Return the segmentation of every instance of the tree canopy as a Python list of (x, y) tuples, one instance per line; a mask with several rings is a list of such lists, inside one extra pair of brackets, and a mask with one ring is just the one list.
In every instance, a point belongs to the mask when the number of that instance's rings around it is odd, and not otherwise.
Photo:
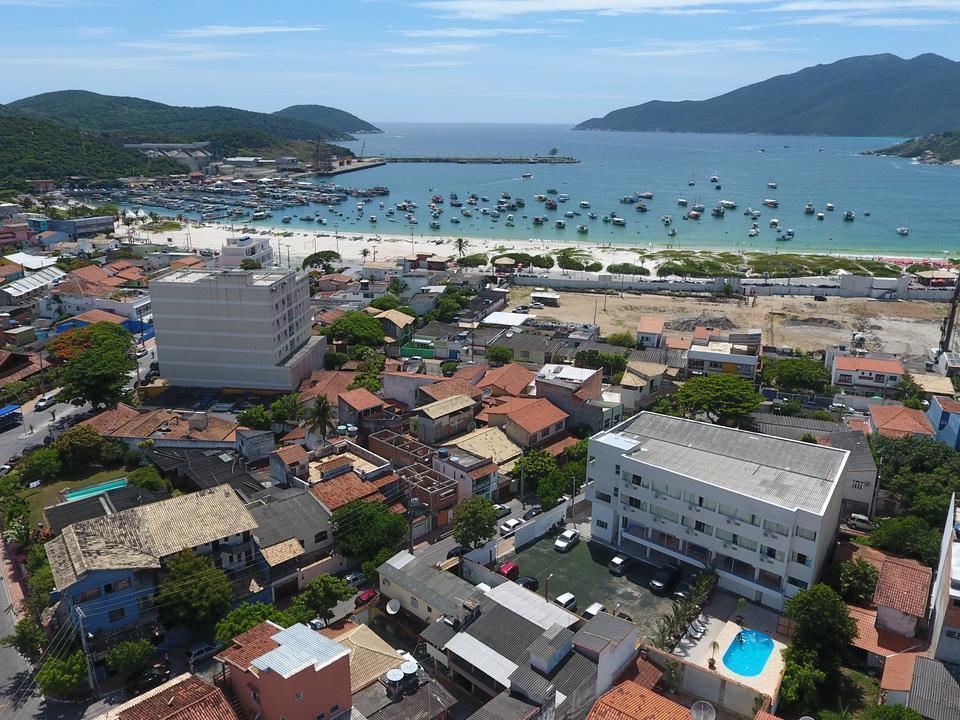
[(156, 598), (162, 614), (172, 625), (199, 628), (211, 628), (229, 610), (232, 597), (231, 584), (223, 571), (214, 567), (206, 557), (196, 554), (190, 549), (177, 554), (165, 563), (164, 574)]
[(309, 255), (303, 260), (302, 269), (319, 268), (327, 275), (335, 270), (333, 263), (338, 263), (342, 260), (340, 254), (331, 250), (324, 250)]
[(804, 654), (809, 653), (815, 660), (816, 666), (828, 672), (837, 671), (847, 647), (857, 636), (857, 627), (840, 595), (826, 584), (818, 583), (788, 599), (784, 613), (796, 623), (791, 642), (791, 649), (797, 653)]
[(696, 377), (686, 381), (673, 396), (674, 404), (690, 416), (706, 415), (712, 422), (725, 421), (739, 421), (756, 409), (763, 399), (754, 389), (753, 384), (748, 380), (729, 374), (716, 374)]
[(374, 557), (382, 548), (395, 548), (406, 535), (408, 529), (407, 522), (403, 515), (393, 513), (382, 502), (376, 501), (355, 500), (336, 509), (331, 518), (331, 523), (334, 529), (337, 544), (344, 556), (361, 560)]
[(512, 362), (513, 358), (513, 352), (508, 348), (496, 345), (491, 345), (486, 350), (486, 354), (485, 356), (488, 362), (495, 366), (502, 365)]
[(271, 621), (284, 627), (288, 627), (293, 624), (293, 620), (287, 613), (268, 603), (256, 602), (258, 603), (244, 603), (232, 610), (221, 620), (216, 624), (215, 637), (219, 642), (228, 643), (236, 636), (266, 621)]
[(128, 673), (138, 671), (146, 667), (155, 649), (152, 643), (147, 638), (138, 640), (126, 641), (121, 642), (112, 648), (107, 656), (106, 663), (109, 670), (114, 673)]
[(329, 335), (333, 338), (345, 341), (349, 345), (362, 345), (370, 347), (377, 347), (382, 345), (384, 341), (384, 332), (378, 320), (369, 314), (361, 311), (349, 311), (334, 321), (329, 327)]
[(495, 536), (496, 528), (496, 511), (491, 503), (487, 498), (478, 495), (461, 502), (454, 508), (453, 527), (453, 535), (455, 539), (461, 546), (473, 548), (479, 547)]
[(294, 606), (305, 611), (307, 615), (319, 617), (328, 622), (332, 616), (332, 610), (337, 604), (352, 597), (355, 591), (346, 580), (327, 574), (314, 578), (294, 601)]
[(921, 518), (914, 516), (886, 518), (880, 522), (879, 527), (870, 534), (868, 541), (870, 545), (895, 554), (913, 558), (927, 565), (935, 566), (939, 556), (940, 534), (936, 529), (931, 527)]
[(776, 362), (776, 379), (778, 387), (783, 390), (792, 391), (809, 390), (819, 392), (830, 384), (830, 373), (823, 364), (807, 357), (782, 358)]
[(869, 605), (873, 598), (879, 576), (879, 572), (875, 566), (863, 558), (842, 562), (840, 569), (840, 592), (845, 601), (856, 605), (865, 607)]
[(54, 654), (46, 658), (36, 675), (35, 679), (44, 695), (62, 698), (75, 694), (86, 680), (87, 672), (86, 660), (82, 650), (78, 650), (62, 659)]
[(55, 449), (66, 462), (75, 467), (85, 467), (100, 459), (104, 441), (102, 436), (91, 426), (79, 424), (70, 428), (58, 437), (54, 444)]
[(128, 355), (132, 342), (132, 335), (123, 328), (112, 323), (102, 322), (68, 331), (52, 341), (48, 348), (54, 357), (63, 361), (61, 372), (61, 397), (76, 405), (82, 405), (88, 402), (95, 407), (107, 406), (116, 402), (122, 397), (131, 371), (136, 368), (136, 361)]

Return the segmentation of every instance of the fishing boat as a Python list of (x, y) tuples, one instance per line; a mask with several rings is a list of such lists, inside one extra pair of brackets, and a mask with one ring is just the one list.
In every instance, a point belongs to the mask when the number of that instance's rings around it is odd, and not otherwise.
[(759, 233), (759, 232), (758, 228), (752, 227), (748, 232), (748, 236), (751, 237), (756, 237)]
[(705, 210), (705, 206), (701, 203), (698, 202), (693, 205), (692, 208), (694, 211), (702, 214)]
[(460, 218), (455, 216), (451, 216), (449, 221), (453, 224), (460, 224)]
[(733, 201), (727, 200), (720, 200), (719, 205), (727, 210), (737, 209), (737, 203)]
[(827, 203), (825, 206), (826, 210), (831, 212), (835, 210), (835, 205), (832, 203)]
[(473, 216), (473, 212), (466, 208), (461, 209), (461, 214), (465, 217), (471, 217)]
[(649, 210), (648, 209), (647, 206), (643, 203), (640, 202), (636, 203), (635, 208), (638, 212), (645, 213)]
[(567, 211), (563, 214), (568, 218), (572, 218), (577, 214), (573, 211)]
[(282, 223), (286, 224), (290, 224), (292, 221), (292, 217), (288, 216), (286, 216), (281, 219)]
[(785, 232), (783, 237), (787, 240), (791, 240), (793, 239), (795, 235), (795, 231), (792, 229), (788, 228)]
[(254, 220), (261, 220), (269, 218), (272, 214), (267, 211), (259, 210), (254, 212), (251, 219)]
[(534, 200), (538, 202), (543, 202), (546, 200), (546, 196), (542, 194), (538, 194), (534, 195)]
[(532, 219), (533, 224), (536, 225), (543, 225), (546, 219), (542, 216), (534, 216)]
[(843, 220), (847, 222), (853, 222), (855, 219), (855, 212), (850, 210), (845, 211), (843, 216)]
[(553, 200), (549, 199), (545, 202), (545, 208), (549, 210), (556, 210), (558, 206), (557, 202)]
[(614, 225), (619, 226), (625, 226), (626, 222), (623, 218), (619, 217), (612, 217), (610, 222)]
[(909, 228), (905, 226), (901, 226), (897, 228), (897, 233), (902, 236), (906, 236), (909, 235)]
[(370, 215), (369, 218), (369, 222), (372, 223), (377, 223), (377, 216), (375, 215)]
[(438, 230), (440, 229), (440, 222), (436, 220), (432, 220), (429, 225), (431, 229)]
[(687, 212), (686, 218), (695, 220), (699, 220), (701, 216), (701, 212), (696, 210), (691, 210)]
[(690, 179), (688, 182), (688, 186), (692, 187), (695, 186), (695, 181), (694, 179)]
[(864, 216), (867, 217), (868, 217), (871, 215), (871, 211), (868, 210), (864, 212)]
[(588, 218), (589, 218), (593, 220), (597, 219), (597, 214), (598, 213), (590, 211), (592, 212), (588, 213)]
[(622, 204), (632, 204), (636, 202), (636, 195), (625, 195), (620, 198), (619, 202)]
[(677, 205), (682, 207), (686, 207), (688, 205), (688, 201), (684, 198), (678, 198), (676, 202)]
[(815, 210), (814, 206), (810, 203), (806, 203), (804, 207), (803, 212), (806, 214), (814, 214)]
[(778, 186), (776, 181), (772, 180), (769, 180), (767, 184), (768, 189), (777, 189)]
[(669, 226), (672, 222), (672, 216), (668, 215), (662, 215), (661, 220), (665, 226)]
[(521, 178), (524, 179), (531, 179), (533, 178), (533, 174), (529, 172), (527, 172), (521, 174)]
[(779, 229), (780, 225), (780, 221), (776, 218), (774, 218), (769, 221), (769, 227), (776, 229)]
[(670, 228), (668, 232), (668, 236), (673, 237), (677, 236), (677, 229), (675, 228)]
[(433, 203), (440, 204), (444, 202), (443, 196), (439, 195), (436, 194), (431, 197), (431, 202)]
[(725, 210), (722, 206), (718, 205), (711, 210), (711, 215), (716, 218), (723, 218), (725, 215)]
[(458, 200), (458, 194), (455, 192), (451, 192), (448, 196), (450, 200)]
[(576, 229), (578, 233), (585, 234), (589, 232), (589, 227), (583, 224), (579, 224)]
[(579, 202), (579, 206), (582, 208), (586, 209), (590, 207), (590, 202), (588, 201), (583, 200)]
[(754, 220), (758, 219), (761, 215), (761, 212), (757, 210), (753, 210), (750, 214), (751, 219)]
[(638, 198), (645, 199), (649, 200), (654, 198), (654, 194), (653, 193), (648, 191), (645, 191), (638, 194)]
[(501, 198), (504, 199), (508, 200), (511, 198), (511, 194), (507, 191), (503, 191), (501, 194)]
[(769, 198), (765, 198), (762, 202), (763, 205), (770, 208), (776, 208), (779, 206), (779, 202), (777, 200)]
[(823, 212), (819, 212), (815, 215), (818, 221), (822, 221), (826, 218)]
[(555, 221), (555, 228), (558, 229), (565, 229), (566, 225), (565, 220), (559, 219)]

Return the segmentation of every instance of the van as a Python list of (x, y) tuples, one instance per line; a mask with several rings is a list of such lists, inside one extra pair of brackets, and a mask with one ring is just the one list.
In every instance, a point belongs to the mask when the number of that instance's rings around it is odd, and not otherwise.
[(600, 613), (606, 611), (606, 607), (601, 603), (595, 602), (588, 607), (582, 614), (582, 617), (587, 620), (590, 620)]
[(871, 531), (876, 529), (877, 525), (870, 521), (868, 517), (864, 515), (854, 513), (849, 516), (847, 522), (847, 526), (852, 529), (864, 531)]
[(518, 563), (511, 561), (509, 561), (500, 566), (497, 572), (510, 580), (516, 580), (520, 574), (520, 567)]
[(622, 576), (631, 563), (630, 559), (619, 555), (612, 558), (608, 564), (608, 571), (617, 576)]
[(565, 609), (570, 610), (576, 610), (576, 598), (574, 594), (569, 592), (566, 592), (555, 598), (554, 602)]

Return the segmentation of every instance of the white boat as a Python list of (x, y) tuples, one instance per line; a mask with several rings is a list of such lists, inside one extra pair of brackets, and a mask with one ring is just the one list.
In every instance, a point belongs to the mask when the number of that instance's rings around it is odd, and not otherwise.
[(677, 236), (677, 229), (675, 228), (670, 228), (668, 232), (668, 236), (673, 237)]
[(588, 226), (584, 225), (585, 224), (581, 224), (576, 227), (578, 233), (584, 234), (588, 233), (589, 229)]
[(579, 206), (582, 208), (586, 209), (590, 207), (590, 202), (588, 201), (583, 200), (579, 202)]
[(567, 202), (569, 199), (569, 195), (565, 194), (559, 194), (557, 198), (558, 203), (559, 202)]
[(672, 216), (668, 215), (664, 215), (660, 218), (665, 226), (669, 226), (672, 222)]
[(736, 209), (738, 204), (734, 201), (728, 200), (720, 200), (719, 205), (725, 209)]
[(902, 236), (906, 236), (909, 235), (909, 228), (904, 226), (901, 226), (897, 228), (897, 233)]
[(768, 189), (777, 189), (778, 185), (777, 185), (776, 181), (770, 180), (767, 184)]
[(533, 174), (528, 172), (521, 174), (521, 178), (524, 179), (531, 179), (533, 178)]
[(776, 218), (774, 218), (769, 221), (769, 226), (772, 228), (779, 228), (780, 225), (780, 221)]
[(814, 206), (810, 203), (806, 203), (804, 207), (804, 213), (807, 214), (814, 214), (815, 210)]
[(779, 202), (777, 200), (769, 198), (765, 198), (762, 202), (764, 206), (772, 208), (776, 208), (779, 206)]
[(751, 237), (755, 237), (759, 234), (759, 230), (757, 228), (753, 227), (748, 231), (748, 236)]
[(824, 220), (825, 216), (823, 212), (818, 212), (816, 215), (817, 220), (820, 221)]
[(717, 183), (719, 181), (719, 177), (716, 175), (711, 175), (709, 178), (709, 182), (713, 183)]
[(688, 201), (686, 199), (682, 198), (678, 198), (677, 201), (677, 205), (683, 207), (684, 207), (688, 205)]
[(850, 210), (845, 211), (843, 216), (843, 220), (847, 222), (853, 222), (855, 219), (855, 212)]
[(826, 203), (825, 207), (827, 211), (834, 211), (835, 207), (836, 206), (832, 203)]
[(430, 222), (430, 228), (435, 230), (439, 230), (440, 228), (440, 222), (436, 220), (434, 220)]
[(460, 222), (460, 218), (455, 216), (451, 216), (453, 217), (450, 217), (450, 222), (453, 224), (459, 224)]
[(377, 221), (377, 216), (375, 215), (370, 215), (369, 218), (369, 222), (372, 223), (376, 223)]
[(555, 228), (558, 229), (565, 229), (566, 225), (564, 220), (560, 219), (559, 219), (555, 221)]
[(612, 217), (611, 220), (612, 224), (618, 226), (624, 226), (626, 225), (626, 221), (622, 218), (618, 217)]

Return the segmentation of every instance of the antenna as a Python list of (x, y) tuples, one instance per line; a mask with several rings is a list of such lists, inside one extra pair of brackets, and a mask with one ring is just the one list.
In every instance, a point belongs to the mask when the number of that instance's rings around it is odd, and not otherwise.
[(691, 720), (716, 720), (716, 710), (708, 701), (699, 700), (690, 707)]

